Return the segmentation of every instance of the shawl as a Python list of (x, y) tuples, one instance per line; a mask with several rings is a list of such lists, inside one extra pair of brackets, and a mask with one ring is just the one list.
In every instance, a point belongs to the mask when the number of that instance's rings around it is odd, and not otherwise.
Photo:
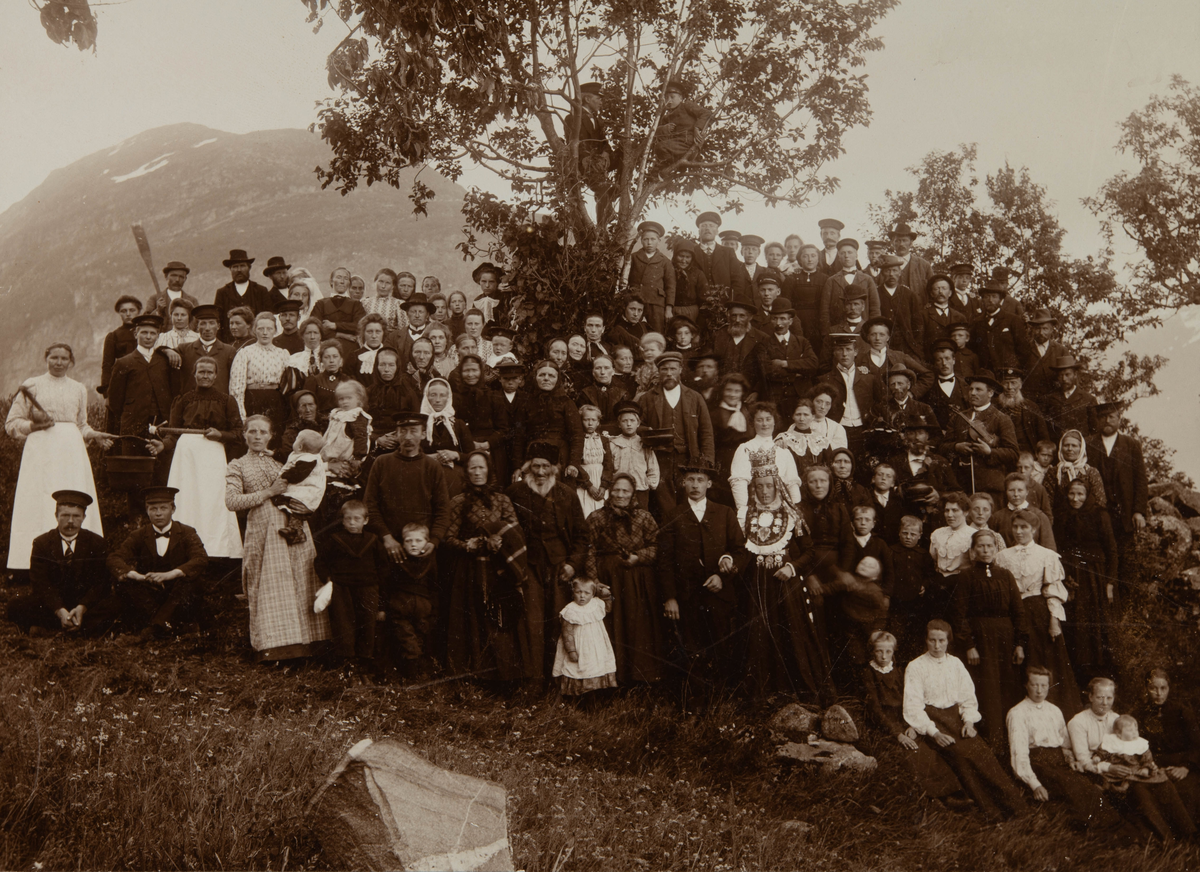
[(747, 421), (743, 409), (744, 404), (740, 402), (735, 406), (722, 401), (719, 406), (731, 413), (727, 423), (728, 428), (744, 433), (747, 432)]
[[(802, 457), (809, 453), (814, 455), (818, 454), (820, 449), (816, 449), (817, 438), (810, 432), (802, 432), (795, 429), (795, 424), (775, 437), (776, 444), (786, 448), (796, 455)], [(828, 446), (828, 439), (823, 437), (824, 445)]]
[[(453, 390), (447, 379), (436, 377), (429, 380), (424, 389), (421, 402), (420, 413), (426, 416), (427, 421), (425, 438), (431, 445), (433, 441), (433, 431), (437, 423), (443, 423), (454, 445), (460, 448), (455, 430), (455, 412), (453, 404)], [(429, 387), (439, 383), (445, 385), (449, 396), (445, 407), (439, 412), (434, 410), (428, 398)]]
[[(1088, 464), (1088, 459), (1085, 441), (1082, 434), (1079, 430), (1072, 429), (1065, 432), (1059, 441), (1058, 452), (1060, 459), (1056, 467), (1055, 477), (1057, 482), (1065, 488), (1071, 482), (1085, 475)], [(1080, 441), (1080, 454), (1076, 461), (1070, 462), (1063, 459), (1062, 450), (1063, 440), (1072, 434)]]

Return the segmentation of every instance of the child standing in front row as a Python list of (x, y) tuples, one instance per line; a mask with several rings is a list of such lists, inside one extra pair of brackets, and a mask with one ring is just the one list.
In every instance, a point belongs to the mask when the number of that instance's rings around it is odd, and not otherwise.
[(405, 524), (402, 530), (403, 557), (396, 565), (388, 588), (385, 606), (387, 625), (397, 645), (402, 676), (406, 681), (421, 678), (423, 668), (422, 659), (429, 653), (437, 579), (436, 556), (434, 552), (425, 553), (429, 542), (429, 530), (424, 524)]
[(576, 578), (572, 584), (573, 600), (560, 611), (560, 632), (552, 674), (556, 679), (561, 693), (565, 696), (579, 696), (595, 690), (617, 686), (615, 655), (603, 621), (610, 609), (611, 595), (608, 588), (588, 579)]
[(936, 572), (933, 559), (928, 551), (920, 546), (923, 529), (923, 520), (913, 514), (901, 517), (897, 547), (891, 550), (894, 576), (889, 607), (889, 628), (899, 637), (898, 650), (901, 663), (906, 664), (923, 652), (925, 628), (931, 616), (930, 601), (927, 591)]
[(314, 568), (319, 578), (327, 583), (319, 592), (315, 610), (320, 611), (327, 602), (335, 655), (342, 658), (347, 666), (365, 674), (369, 669), (374, 652), (375, 627), (379, 605), (380, 583), (391, 574), (391, 562), (380, 538), (365, 529), (368, 513), (365, 504), (357, 500), (349, 500), (341, 506), (341, 528), (317, 536), (315, 544), (317, 553)]
[(603, 506), (607, 490), (614, 475), (613, 458), (605, 437), (600, 433), (601, 413), (598, 407), (584, 404), (579, 411), (584, 431), (583, 462), (576, 482), (577, 492), (585, 518)]

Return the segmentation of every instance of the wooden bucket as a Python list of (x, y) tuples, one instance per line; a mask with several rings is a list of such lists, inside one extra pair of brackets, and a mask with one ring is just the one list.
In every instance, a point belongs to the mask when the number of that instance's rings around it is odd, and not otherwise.
[(156, 458), (148, 456), (136, 456), (110, 455), (105, 458), (107, 480), (109, 487), (115, 490), (138, 491), (152, 484)]

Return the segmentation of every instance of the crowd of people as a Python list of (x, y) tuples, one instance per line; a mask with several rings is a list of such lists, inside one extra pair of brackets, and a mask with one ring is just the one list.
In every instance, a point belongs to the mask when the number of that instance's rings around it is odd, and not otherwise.
[[(1187, 709), (1166, 709), (1167, 677), (1156, 672), (1139, 719), (1114, 714), (1113, 616), (1137, 531), (1145, 525), (1148, 485), (1139, 441), (1121, 432), (1122, 407), (1086, 393), (1080, 361), (1057, 338), (1054, 312), (1023, 310), (1002, 267), (977, 282), (970, 263), (939, 271), (912, 251), (916, 232), (900, 223), (886, 241), (842, 239), (840, 221), (819, 221), (820, 245), (720, 231), (720, 215), (700, 214), (696, 241), (666, 238), (661, 224), (643, 222), (617, 318), (581, 311), (577, 332), (525, 350), (520, 325), (497, 317), (505, 271), (486, 262), (472, 272), (477, 291), (443, 293), (439, 278), (381, 269), (371, 282), (338, 267), (325, 293), (309, 272), (272, 256), (257, 284), (246, 251), (229, 252), (230, 281), (205, 305), (186, 291), (187, 265), (169, 262), (166, 289), (146, 302), (124, 295), (114, 305), (121, 324), (106, 337), (99, 391), (108, 402), (105, 431), (89, 427), (85, 386), (67, 376), (75, 355), (63, 342), (46, 349), (47, 372), (20, 385), (5, 428), (24, 444), (8, 561), (33, 587), (10, 603), (7, 616), (25, 632), (173, 636), (203, 616), (205, 584), (217, 563), (239, 561), (255, 656), (270, 662), (331, 652), (354, 675), (421, 680), (435, 671), (580, 696), (607, 688), (658, 683), (767, 701), (789, 698), (829, 705), (841, 694), (858, 694), (873, 725), (894, 736), (927, 793), (996, 814), (1020, 813), (1030, 795), (1065, 801), (1081, 825), (1145, 827), (1164, 838), (1192, 835), (1200, 735)], [(153, 484), (129, 498), (147, 520), (111, 550), (104, 540), (86, 442), (98, 443), (113, 458), (151, 457)], [(714, 292), (726, 317), (710, 318)]]

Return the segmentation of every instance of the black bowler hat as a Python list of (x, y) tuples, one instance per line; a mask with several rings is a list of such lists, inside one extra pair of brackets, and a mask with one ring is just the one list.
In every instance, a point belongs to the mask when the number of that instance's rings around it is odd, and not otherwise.
[(399, 305), (406, 312), (414, 306), (422, 306), (426, 309), (427, 313), (431, 313), (434, 307), (423, 292), (415, 292), (406, 300)]
[(254, 258), (250, 258), (245, 250), (235, 249), (230, 251), (229, 257), (223, 261), (223, 266), (228, 268), (237, 263), (245, 263), (249, 265), (254, 262)]
[(178, 261), (171, 261), (162, 270), (163, 274), (166, 275), (173, 271), (181, 271), (186, 274), (190, 273), (190, 269), (183, 263)]
[(291, 264), (286, 263), (285, 259), (281, 256), (271, 256), (266, 266), (263, 271), (264, 275), (269, 276), (277, 270), (282, 269), (287, 270), (291, 268)]
[(151, 313), (147, 313), (135, 317), (131, 322), (135, 329), (144, 326), (152, 326), (161, 332), (162, 328), (162, 320), (158, 315)]
[(874, 326), (881, 325), (887, 328), (889, 335), (893, 332), (894, 325), (892, 320), (882, 316), (878, 316), (867, 320), (862, 325), (860, 329), (860, 334), (865, 337), (869, 331)]
[(727, 311), (732, 309), (739, 308), (753, 315), (757, 310), (756, 306), (752, 303), (748, 301), (735, 299), (731, 299), (724, 304)]
[(681, 475), (686, 475), (690, 473), (698, 473), (706, 475), (710, 480), (715, 478), (718, 471), (715, 466), (702, 457), (693, 462), (682, 464), (677, 468)]
[(147, 505), (154, 503), (169, 502), (174, 502), (175, 496), (180, 492), (178, 488), (163, 486), (153, 486), (142, 489), (141, 494), (144, 501)]
[(904, 431), (922, 429), (929, 431), (941, 431), (941, 427), (936, 418), (929, 418), (924, 414), (919, 412), (915, 412), (906, 415), (902, 418), (899, 425), (899, 430)]
[(886, 370), (886, 376), (887, 380), (894, 376), (902, 376), (907, 378), (911, 386), (916, 383), (916, 375), (912, 370), (904, 367), (899, 367)]
[(220, 308), (213, 304), (202, 304), (193, 308), (192, 315), (197, 321), (203, 319), (215, 319), (219, 321), (221, 316), (221, 312)]
[(980, 382), (984, 383), (998, 393), (1002, 393), (1004, 389), (994, 376), (990, 370), (983, 369), (974, 373), (969, 377), (964, 380), (969, 384)]
[(888, 233), (889, 237), (893, 239), (897, 237), (906, 235), (914, 238), (922, 234), (914, 230), (905, 222), (899, 222), (893, 230)]
[(773, 303), (769, 313), (772, 318), (779, 315), (786, 315), (795, 316), (795, 309), (785, 298), (779, 297)]
[(51, 496), (57, 505), (66, 505), (79, 507), (85, 509), (92, 504), (93, 498), (89, 495), (81, 491), (64, 489), (53, 492)]

